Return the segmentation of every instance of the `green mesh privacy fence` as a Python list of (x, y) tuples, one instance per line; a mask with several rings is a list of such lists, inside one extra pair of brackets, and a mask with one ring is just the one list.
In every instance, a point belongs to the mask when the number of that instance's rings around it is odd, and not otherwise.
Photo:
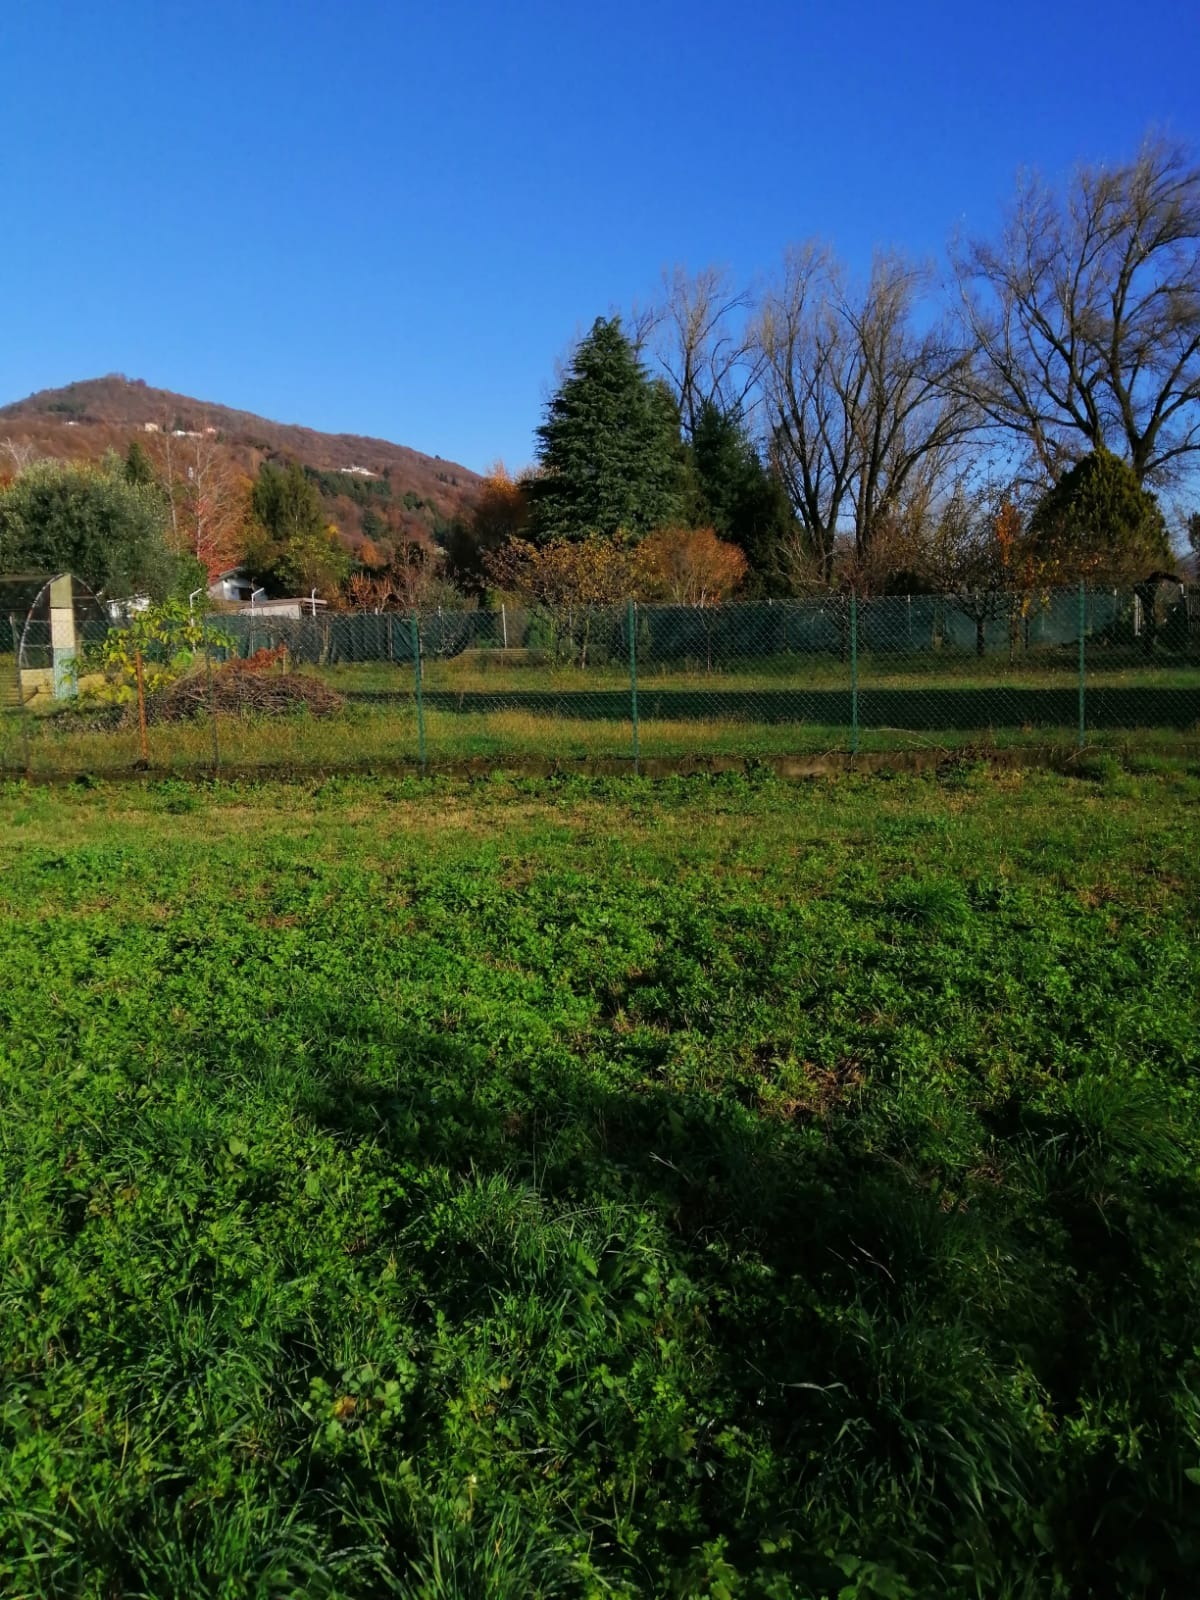
[[(228, 643), (197, 667), (189, 717), (149, 723), (150, 764), (168, 770), (215, 767), (341, 770), (407, 765), (602, 758), (644, 767), (681, 758), (770, 758), (894, 749), (1131, 743), (1172, 750), (1200, 749), (1200, 591), (1161, 582), (1126, 592), (1080, 588), (1033, 595), (985, 592), (864, 598), (846, 594), (755, 604), (511, 608), (411, 614), (330, 614), (296, 620), (263, 613), (217, 618)], [(85, 694), (64, 709), (19, 702), (15, 667), (0, 660), (0, 674), (10, 686), (3, 755), (6, 765), (51, 773), (116, 769), (137, 759), (130, 711), (98, 706)], [(287, 649), (268, 670), (316, 677), (341, 698), (335, 708), (226, 712), (220, 691), (229, 663)]]

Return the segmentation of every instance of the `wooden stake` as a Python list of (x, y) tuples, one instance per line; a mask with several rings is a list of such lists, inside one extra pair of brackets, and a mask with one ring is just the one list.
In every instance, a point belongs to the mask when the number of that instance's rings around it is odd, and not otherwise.
[(135, 664), (138, 706), (140, 758), (142, 766), (149, 766), (149, 761), (143, 668), (142, 654), (139, 648), (135, 653)]

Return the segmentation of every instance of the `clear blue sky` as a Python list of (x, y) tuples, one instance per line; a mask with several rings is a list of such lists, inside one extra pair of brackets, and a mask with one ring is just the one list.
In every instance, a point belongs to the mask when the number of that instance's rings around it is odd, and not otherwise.
[(721, 262), (743, 276), (771, 269), (787, 243), (819, 232), (859, 266), (877, 243), (940, 254), (953, 225), (989, 230), (1023, 163), (1058, 175), (1077, 160), (1126, 158), (1152, 124), (1195, 143), (1200, 133), (1200, 16), (1194, 0), (1140, 10), (1106, 0), (874, 3), (513, 0), (425, 0), (0, 0), (1, 400), (114, 369), (175, 390), (327, 429), (373, 433), (481, 468), (497, 456), (523, 465), (558, 355), (595, 316), (650, 295), (664, 265)]

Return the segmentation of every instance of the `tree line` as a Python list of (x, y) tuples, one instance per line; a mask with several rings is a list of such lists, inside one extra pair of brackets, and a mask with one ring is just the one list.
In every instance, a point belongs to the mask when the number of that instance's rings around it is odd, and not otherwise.
[[(880, 252), (861, 281), (815, 239), (788, 250), (776, 274), (752, 288), (716, 268), (666, 274), (656, 303), (598, 319), (576, 346), (537, 431), (535, 466), (514, 477), (499, 464), (484, 481), (472, 514), (435, 527), (416, 529), (378, 485), (349, 483), (363, 505), (363, 539), (351, 549), (330, 520), (322, 489), (346, 488), (296, 464), (266, 460), (252, 479), (205, 433), (157, 436), (93, 465), (29, 461), (7, 440), (0, 458), (0, 570), (70, 570), (106, 594), (192, 592), (223, 566), (246, 564), (270, 593), (318, 593), (329, 602), (373, 610), (469, 604), (507, 594), (532, 602), (607, 604), (630, 596), (691, 604), (852, 588), (862, 593), (952, 591), (982, 619), (1003, 595), (1078, 581), (1130, 586), (1177, 569), (1160, 494), (1188, 492), (1200, 447), (1200, 169), (1185, 148), (1154, 140), (1121, 166), (1079, 169), (1062, 187), (1023, 177), (996, 237), (955, 239), (944, 276), (895, 252)], [(1200, 514), (1179, 514), (1179, 532), (1200, 549)]]
[[(743, 593), (787, 595), (847, 585), (866, 592), (946, 588), (979, 595), (1077, 581), (1128, 584), (1174, 570), (1177, 562), (1158, 494), (1187, 488), (1200, 446), (1200, 171), (1184, 148), (1158, 141), (1121, 166), (1079, 169), (1061, 189), (1033, 176), (1022, 178), (996, 238), (955, 240), (945, 278), (895, 252), (880, 252), (860, 282), (817, 240), (789, 249), (779, 271), (757, 290), (739, 287), (720, 269), (667, 274), (659, 301), (623, 317), (600, 318), (580, 341), (537, 433), (537, 464), (515, 482), (501, 469), (488, 478), (476, 516), (449, 555), (461, 581), (479, 586), (537, 572), (539, 553), (583, 543), (610, 569), (615, 563), (599, 544), (633, 547), (668, 530), (677, 553), (693, 543), (696, 570), (722, 560), (720, 546), (731, 545), (744, 557)], [(1194, 513), (1179, 526), (1196, 548), (1200, 521)]]

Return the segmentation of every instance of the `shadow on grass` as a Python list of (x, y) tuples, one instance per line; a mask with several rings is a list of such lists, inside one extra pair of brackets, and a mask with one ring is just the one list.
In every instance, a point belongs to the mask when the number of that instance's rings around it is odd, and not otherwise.
[[(1076, 1595), (1123, 1594), (1177, 1594), (1200, 1551), (1200, 1526), (1184, 1475), (1195, 1453), (1187, 1422), (1190, 1249), (1200, 1218), (1200, 1190), (1178, 1167), (1161, 1105), (1100, 1087), (1055, 1118), (1010, 1106), (1004, 1128), (982, 1129), (978, 1166), (958, 1174), (923, 1172), (886, 1144), (887, 1102), (866, 1117), (833, 1085), (780, 1120), (736, 1100), (649, 1087), (614, 1093), (593, 1074), (531, 1070), (527, 1080), (480, 1085), (478, 1059), (447, 1038), (429, 1035), (392, 1041), (409, 1067), (387, 1084), (350, 1075), (327, 1078), (302, 1111), (341, 1140), (379, 1146), (398, 1162), (448, 1169), (454, 1183), (481, 1185), (493, 1180), (534, 1195), (545, 1226), (603, 1208), (650, 1220), (670, 1271), (694, 1290), (693, 1407), (746, 1441), (760, 1476), (733, 1473), (719, 1449), (698, 1447), (687, 1462), (649, 1450), (638, 1469), (690, 1506), (694, 1539), (663, 1531), (660, 1541), (683, 1572), (699, 1541), (719, 1540), (738, 1572), (772, 1570), (813, 1594), (836, 1593), (846, 1576), (830, 1556), (847, 1551), (914, 1587), (856, 1593), (958, 1593), (947, 1573), (963, 1569), (962, 1593), (1033, 1594), (1052, 1568)], [(432, 1243), (421, 1266), (441, 1311), (453, 1319), (481, 1318), (516, 1285), (540, 1292), (522, 1254), (520, 1212), (497, 1214), (487, 1249)], [(596, 1265), (597, 1314), (619, 1321), (630, 1313), (622, 1250), (617, 1243)], [(625, 1577), (649, 1582), (627, 1549)], [(623, 1443), (614, 1438), (610, 1470), (620, 1473)], [(763, 1558), (767, 1532), (780, 1553)]]
[[(860, 688), (858, 699), (861, 728), (902, 728), (914, 731), (960, 731), (996, 727), (1073, 727), (1079, 716), (1078, 687), (1033, 688), (998, 685), (993, 688)], [(852, 717), (850, 689), (731, 690), (716, 688), (691, 690), (661, 689), (644, 684), (638, 698), (641, 718), (659, 721), (744, 721), (772, 725), (799, 722), (828, 726), (848, 726)], [(623, 721), (629, 718), (630, 700), (628, 690), (547, 691), (425, 691), (426, 710), (470, 714), (520, 712), (581, 721)], [(1153, 728), (1189, 729), (1200, 721), (1200, 691), (1194, 688), (1106, 687), (1087, 690), (1085, 705), (1086, 724), (1091, 730)], [(407, 688), (402, 692), (349, 690), (347, 699), (366, 702), (412, 698)]]

